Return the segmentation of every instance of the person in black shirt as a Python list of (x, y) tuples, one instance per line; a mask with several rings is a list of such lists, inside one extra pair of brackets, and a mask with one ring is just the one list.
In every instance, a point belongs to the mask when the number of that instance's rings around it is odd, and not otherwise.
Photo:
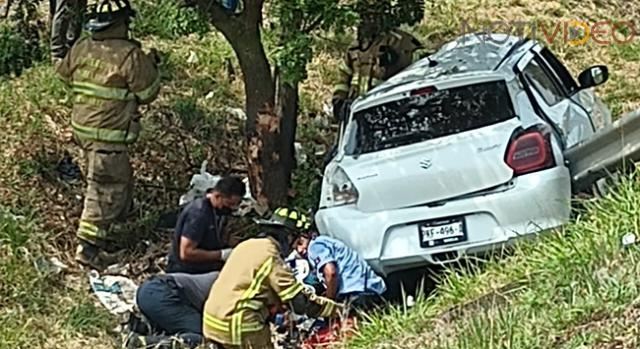
[(238, 177), (228, 176), (219, 180), (213, 188), (207, 191), (205, 197), (196, 199), (191, 202), (183, 209), (178, 218), (172, 244), (172, 248), (169, 256), (167, 273), (179, 273), (200, 274), (220, 270), (231, 252), (231, 247), (223, 232), (226, 217), (237, 209), (246, 192), (245, 184)]

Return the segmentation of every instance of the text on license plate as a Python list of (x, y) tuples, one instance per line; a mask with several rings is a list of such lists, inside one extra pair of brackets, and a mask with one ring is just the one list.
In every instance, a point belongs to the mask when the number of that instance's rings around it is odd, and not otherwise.
[(422, 247), (429, 247), (460, 242), (466, 240), (466, 235), (464, 223), (462, 220), (451, 220), (438, 224), (430, 223), (423, 223), (419, 225), (420, 240)]

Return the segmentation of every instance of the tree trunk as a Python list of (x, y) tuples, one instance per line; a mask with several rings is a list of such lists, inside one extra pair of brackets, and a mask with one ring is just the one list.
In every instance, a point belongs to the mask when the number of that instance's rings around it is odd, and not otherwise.
[[(245, 129), (247, 146), (246, 151), (252, 193), (262, 208), (274, 208), (281, 205), (285, 205), (287, 201), (291, 176), (294, 164), (294, 147), (293, 143), (295, 138), (297, 105), (297, 89), (279, 82), (274, 82), (269, 64), (261, 42), (259, 32), (244, 31), (239, 38), (230, 41), (237, 55), (244, 76), (246, 99), (247, 122)], [(275, 95), (277, 86), (278, 96)]]
[[(294, 145), (297, 126), (298, 102), (298, 84), (293, 85), (286, 83), (279, 79), (278, 71), (276, 69), (276, 112), (281, 118), (281, 129), (280, 146), (279, 146), (281, 162), (277, 175), (282, 177), (283, 183), (278, 183), (281, 185), (286, 185), (286, 191), (285, 195), (288, 194), (292, 173), (296, 166), (295, 149)], [(278, 192), (278, 198), (282, 193)], [(281, 187), (280, 190), (285, 189)]]
[(297, 87), (275, 81), (261, 41), (260, 28), (263, 1), (259, 0), (247, 1), (245, 12), (238, 17), (231, 17), (223, 13), (219, 7), (207, 0), (196, 0), (196, 4), (203, 12), (208, 13), (213, 24), (224, 35), (236, 54), (242, 71), (245, 85), (247, 119), (245, 128), (246, 140), (246, 153), (249, 169), (249, 177), (252, 194), (262, 209), (274, 208), (287, 202), (292, 170), (295, 164), (294, 147), (297, 107)]

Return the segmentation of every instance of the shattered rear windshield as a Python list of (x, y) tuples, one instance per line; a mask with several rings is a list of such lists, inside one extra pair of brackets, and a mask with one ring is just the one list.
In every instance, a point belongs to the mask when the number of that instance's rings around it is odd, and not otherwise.
[(504, 79), (498, 81), (486, 82), (430, 92), (422, 95), (417, 95), (369, 108), (354, 114), (354, 123), (350, 138), (346, 144), (345, 151), (347, 155), (363, 154), (420, 142), (487, 126), (508, 120), (516, 116)]

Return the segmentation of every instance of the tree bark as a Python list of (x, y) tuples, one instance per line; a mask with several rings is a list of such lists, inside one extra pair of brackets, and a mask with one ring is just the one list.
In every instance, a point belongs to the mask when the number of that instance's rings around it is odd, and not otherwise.
[[(297, 88), (274, 82), (271, 68), (261, 41), (260, 26), (263, 2), (259, 0), (247, 0), (245, 10), (241, 15), (234, 17), (225, 14), (220, 6), (208, 0), (197, 0), (196, 4), (201, 10), (208, 14), (214, 26), (221, 31), (232, 47), (238, 59), (243, 75), (245, 86), (247, 120), (245, 125), (246, 145), (246, 153), (251, 191), (253, 196), (262, 208), (271, 208), (286, 204), (294, 161), (294, 146), (297, 106)], [(276, 100), (276, 83), (281, 95)]]
[(294, 146), (297, 126), (298, 102), (298, 97), (299, 93), (298, 84), (292, 85), (281, 80), (276, 69), (276, 99), (277, 97), (276, 108), (277, 113), (281, 118), (281, 133), (279, 150), (281, 155), (281, 164), (277, 175), (281, 177), (283, 182), (278, 185), (279, 192), (272, 194), (278, 197), (288, 196), (292, 173), (296, 166), (295, 150)]

